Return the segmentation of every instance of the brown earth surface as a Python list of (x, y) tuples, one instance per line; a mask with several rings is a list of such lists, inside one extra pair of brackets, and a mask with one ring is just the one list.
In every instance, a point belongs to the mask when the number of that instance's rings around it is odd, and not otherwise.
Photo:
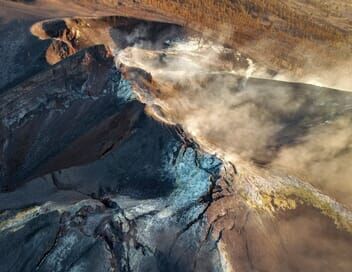
[[(310, 82), (311, 78), (324, 85), (351, 90), (352, 53), (352, 4), (349, 0), (329, 1), (310, 0), (270, 1), (251, 0), (247, 1), (196, 1), (166, 0), (112, 1), (106, 0), (64, 1), (54, 0), (10, 1), (0, 0), (0, 31), (3, 26), (20, 20), (29, 22), (27, 27), (35, 37), (49, 41), (43, 48), (42, 52), (46, 62), (54, 67), (45, 69), (38, 75), (32, 77), (21, 76), (2, 96), (11, 102), (11, 109), (18, 113), (23, 105), (40, 95), (46, 87), (45, 83), (49, 78), (53, 88), (66, 88), (64, 95), (70, 96), (70, 87), (63, 83), (66, 77), (87, 78), (88, 85), (84, 85), (84, 95), (90, 97), (103, 96), (103, 102), (80, 102), (81, 115), (89, 115), (91, 103), (100, 110), (109, 98), (104, 98), (104, 82), (109, 79), (112, 62), (110, 52), (127, 44), (116, 29), (125, 27), (132, 29), (142, 23), (141, 19), (178, 24), (185, 27), (184, 32), (197, 36), (197, 32), (204, 33), (204, 38), (219, 41), (251, 58), (258, 67), (264, 67), (268, 73), (278, 74), (286, 79)], [(282, 193), (262, 191), (262, 207), (257, 207), (242, 190), (257, 186), (255, 182), (248, 181), (234, 170), (223, 175), (218, 186), (210, 190), (210, 204), (205, 211), (208, 231), (205, 241), (210, 234), (221, 254), (223, 270), (231, 271), (350, 271), (352, 267), (351, 245), (352, 220), (350, 210), (333, 199), (341, 197), (338, 193), (327, 201), (318, 190), (304, 189)], [(74, 139), (62, 150), (33, 170), (27, 178), (37, 177), (64, 168), (88, 163), (109, 153), (134, 133), (134, 127), (143, 109), (137, 106), (125, 109), (120, 113), (108, 112), (105, 120), (94, 120), (85, 133)], [(46, 126), (48, 122), (37, 122), (26, 115), (32, 123), (20, 124), (9, 143), (14, 152), (9, 154), (9, 176), (16, 176), (16, 170), (26, 158), (23, 150), (32, 147), (32, 130), (35, 124)], [(163, 87), (152, 81), (149, 74), (137, 69), (120, 66), (120, 70), (125, 77), (139, 87), (162, 96), (163, 92), (158, 89)], [(104, 44), (108, 49), (104, 57), (95, 59), (83, 54), (72, 60), (70, 56), (99, 44)], [(214, 271), (197, 263), (190, 271)], [(342, 204), (349, 204), (350, 194), (343, 191)], [(49, 105), (55, 109), (64, 107), (56, 99)], [(10, 120), (12, 112), (0, 109), (0, 113)], [(35, 118), (43, 120), (52, 118), (47, 113)], [(72, 131), (81, 121), (73, 119)], [(86, 152), (83, 156), (78, 151), (84, 145)], [(115, 15), (135, 17), (139, 19), (126, 19)], [(60, 128), (65, 133), (65, 121)], [(54, 176), (62, 173), (55, 172), (52, 177), (55, 184)], [(185, 146), (193, 144), (185, 140)], [(152, 32), (148, 39), (154, 38)], [(79, 111), (78, 105), (73, 111)]]

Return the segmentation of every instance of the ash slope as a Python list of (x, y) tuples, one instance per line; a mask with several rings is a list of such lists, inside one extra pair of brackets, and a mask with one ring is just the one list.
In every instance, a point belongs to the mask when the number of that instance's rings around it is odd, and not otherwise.
[[(342, 230), (338, 230), (331, 220), (306, 203), (292, 211), (281, 211), (276, 217), (251, 207), (237, 190), (239, 178), (234, 172), (232, 177), (219, 171), (225, 164), (214, 156), (207, 154), (177, 126), (167, 126), (152, 119), (144, 113), (144, 106), (137, 98), (132, 86), (136, 87), (136, 78), (127, 80), (122, 77), (120, 70), (116, 68), (110, 52), (102, 45), (84, 50), (33, 76), (11, 88), (3, 90), (1, 94), (1, 188), (1, 222), (0, 229), (1, 271), (220, 271), (224, 270), (249, 271), (261, 270), (268, 271), (330, 271), (336, 268), (347, 272), (351, 267), (351, 257), (348, 250), (351, 240), (350, 234)], [(298, 227), (307, 229), (299, 235), (300, 241), (290, 238)], [(144, 79), (151, 80), (147, 73), (142, 73)], [(311, 240), (310, 233), (317, 233)], [(320, 263), (321, 256), (327, 261)]]
[(165, 127), (144, 114), (142, 104), (135, 99), (129, 82), (124, 80), (114, 66), (113, 59), (102, 45), (84, 51), (33, 77), (29, 81), (2, 93), (2, 125), (8, 138), (3, 138), (2, 169), (6, 171), (1, 180), (2, 187), (12, 191), (0, 193), (2, 217), (0, 244), (2, 254), (1, 271), (76, 271), (80, 269), (87, 271), (186, 271), (221, 270), (220, 257), (216, 247), (216, 241), (207, 233), (208, 229), (204, 215), (212, 200), (212, 192), (219, 177), (221, 163), (217, 158), (199, 151), (196, 145), (183, 136), (179, 128)]

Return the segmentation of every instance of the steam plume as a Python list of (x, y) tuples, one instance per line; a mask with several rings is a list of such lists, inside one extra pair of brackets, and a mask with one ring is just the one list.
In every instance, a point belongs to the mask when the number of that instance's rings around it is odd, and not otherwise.
[(243, 164), (243, 171), (248, 171), (247, 165), (302, 178), (307, 180), (320, 189), (348, 205), (352, 205), (352, 184), (350, 177), (352, 173), (349, 166), (352, 158), (352, 111), (352, 97), (349, 93), (306, 85), (250, 78), (259, 73), (252, 60), (236, 52), (213, 43), (190, 39), (192, 40), (175, 42), (168, 48), (161, 50), (145, 50), (138, 47), (130, 47), (116, 54), (117, 61), (133, 67), (139, 67), (150, 73), (159, 86), (159, 93), (151, 95), (147, 103), (150, 109), (158, 108), (151, 113), (168, 122), (179, 124), (206, 149), (214, 151), (231, 160), (240, 169)]

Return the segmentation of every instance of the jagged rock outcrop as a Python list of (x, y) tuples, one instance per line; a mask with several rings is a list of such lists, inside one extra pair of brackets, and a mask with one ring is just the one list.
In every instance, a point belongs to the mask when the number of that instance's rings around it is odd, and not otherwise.
[[(2, 271), (75, 271), (80, 268), (86, 271), (212, 271), (221, 269), (220, 257), (215, 242), (207, 231), (205, 214), (212, 200), (212, 194), (219, 176), (221, 161), (200, 151), (195, 144), (185, 138), (179, 128), (165, 126), (147, 116), (143, 111), (143, 105), (135, 99), (129, 82), (123, 79), (114, 65), (108, 51), (102, 45), (84, 51), (31, 78), (26, 82), (4, 92), (1, 97), (2, 143), (2, 192), (0, 197), (2, 216), (0, 247), (3, 252), (12, 252), (13, 256), (7, 259), (2, 253)], [(37, 252), (29, 261), (22, 252)], [(38, 207), (22, 212), (21, 208)]]
[[(128, 83), (124, 81), (114, 67), (113, 59), (103, 46), (93, 48), (78, 54), (64, 62), (32, 77), (27, 81), (1, 94), (1, 132), (2, 153), (1, 184), (3, 188), (14, 189), (18, 183), (51, 171), (86, 162), (99, 158), (107, 149), (111, 148), (130, 133), (133, 122), (144, 109), (135, 102)], [(84, 152), (80, 153), (80, 148), (84, 148)]]
[[(349, 271), (351, 267), (351, 254), (350, 213), (339, 204), (317, 191), (309, 190), (300, 183), (281, 183), (298, 187), (292, 194), (282, 195), (273, 189), (280, 183), (271, 176), (266, 180), (245, 180), (246, 174), (237, 171), (236, 165), (206, 151), (179, 124), (171, 125), (161, 106), (146, 102), (155, 98), (162, 99), (163, 92), (148, 71), (119, 63), (117, 68), (111, 49), (119, 49), (136, 44), (145, 49), (159, 50), (184, 34), (181, 27), (119, 17), (113, 23), (109, 22), (109, 34), (115, 47), (95, 46), (108, 40), (88, 40), (90, 34), (103, 22), (115, 19), (90, 19), (91, 24), (78, 27), (85, 20), (75, 19), (55, 20), (37, 24), (46, 33), (35, 32), (40, 38), (54, 38), (53, 44), (25, 36), (9, 55), (9, 69), (0, 69), (0, 76), (4, 79), (0, 96), (0, 271), (304, 271)], [(283, 116), (278, 122), (287, 124), (281, 131), (284, 140), (296, 139), (313, 125), (332, 120), (348, 111), (351, 96), (309, 86), (316, 91), (301, 106), (311, 118), (308, 123), (303, 114)], [(272, 93), (284, 86), (291, 86), (291, 95), (296, 97), (298, 89), (307, 90), (305, 85), (250, 79), (247, 84), (255, 90), (262, 93), (260, 88), (269, 86)], [(23, 54), (23, 49), (36, 47), (32, 62), (13, 74), (15, 59)], [(50, 52), (54, 65), (50, 67), (43, 60)], [(324, 104), (326, 100), (335, 103), (325, 112)], [(278, 147), (293, 143), (276, 141)], [(162, 63), (166, 58), (163, 54), (158, 64)], [(203, 85), (213, 81), (213, 75)], [(232, 87), (241, 93), (242, 88)], [(146, 32), (136, 31), (142, 27)], [(218, 69), (221, 65), (211, 64)]]

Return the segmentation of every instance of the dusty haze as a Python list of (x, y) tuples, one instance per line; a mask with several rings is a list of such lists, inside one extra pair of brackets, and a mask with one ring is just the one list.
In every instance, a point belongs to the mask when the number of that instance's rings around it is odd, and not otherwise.
[[(154, 97), (146, 100), (146, 104), (150, 104), (151, 112), (168, 122), (181, 124), (192, 136), (208, 148), (229, 158), (241, 170), (241, 164), (251, 164), (256, 167), (268, 169), (281, 174), (294, 175), (311, 183), (346, 204), (351, 205), (352, 184), (349, 178), (352, 173), (348, 163), (352, 157), (351, 147), (352, 141), (352, 118), (351, 95), (347, 92), (328, 89), (320, 89), (313, 86), (287, 83), (276, 81), (260, 81), (249, 77), (262, 75), (262, 69), (255, 66), (252, 61), (239, 53), (204, 40), (178, 41), (167, 49), (159, 51), (149, 51), (136, 46), (117, 53), (117, 62), (141, 68), (149, 72), (160, 87)], [(232, 62), (224, 60), (224, 55), (231, 59)]]

